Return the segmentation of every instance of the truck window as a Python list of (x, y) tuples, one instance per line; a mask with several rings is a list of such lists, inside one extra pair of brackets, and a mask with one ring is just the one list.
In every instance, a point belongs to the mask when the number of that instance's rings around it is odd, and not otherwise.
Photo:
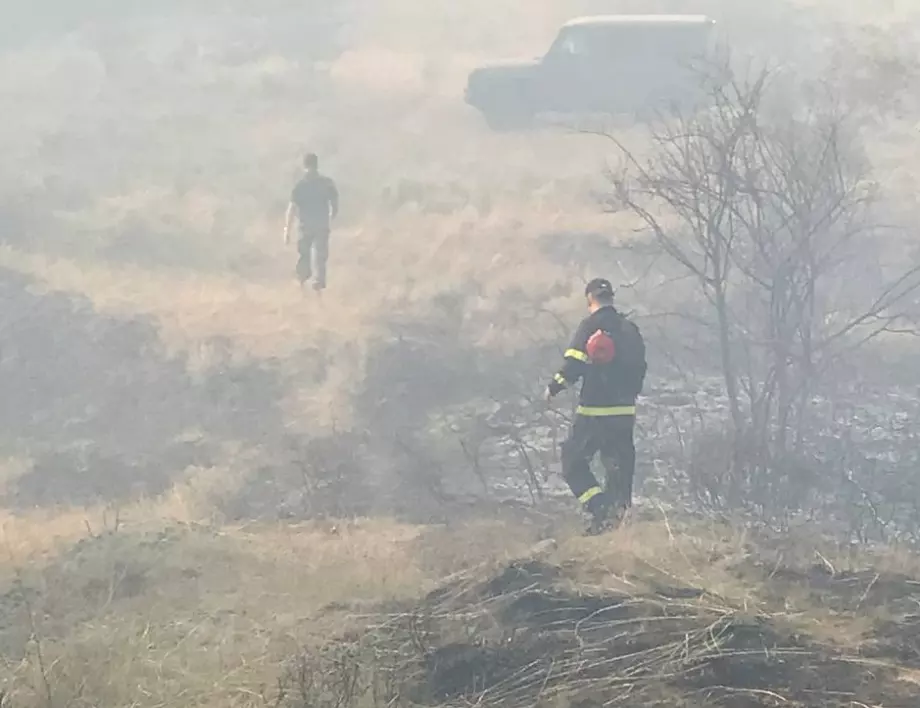
[(566, 28), (561, 32), (547, 54), (547, 58), (558, 58), (587, 57), (592, 53), (589, 40), (584, 31), (580, 31), (580, 28)]
[(704, 54), (707, 46), (708, 27), (659, 26), (655, 27), (632, 27), (624, 26), (591, 26), (566, 28), (559, 35), (547, 54), (547, 58), (573, 58), (625, 62), (634, 61), (689, 60)]

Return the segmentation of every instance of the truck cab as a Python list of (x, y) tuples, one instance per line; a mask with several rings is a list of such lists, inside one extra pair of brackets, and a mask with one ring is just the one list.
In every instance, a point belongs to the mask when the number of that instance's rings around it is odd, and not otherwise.
[(466, 102), (480, 111), (493, 128), (523, 127), (542, 112), (573, 115), (603, 113), (640, 113), (669, 103), (682, 102), (694, 96), (695, 80), (692, 66), (710, 54), (714, 21), (703, 15), (612, 15), (577, 18), (565, 24), (544, 56), (535, 60), (493, 63), (474, 70), (467, 81)]

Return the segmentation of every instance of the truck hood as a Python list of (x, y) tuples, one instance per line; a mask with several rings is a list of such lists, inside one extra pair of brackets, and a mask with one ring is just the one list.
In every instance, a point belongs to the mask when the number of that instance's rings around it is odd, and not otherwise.
[(473, 70), (469, 76), (465, 95), (465, 99), (468, 104), (481, 108), (499, 101), (505, 101), (509, 95), (515, 95), (527, 92), (527, 88), (533, 81), (538, 69), (539, 61), (513, 60), (491, 62)]

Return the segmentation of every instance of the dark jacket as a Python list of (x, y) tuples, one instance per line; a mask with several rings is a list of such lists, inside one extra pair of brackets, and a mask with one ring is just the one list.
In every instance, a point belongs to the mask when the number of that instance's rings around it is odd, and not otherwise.
[[(601, 416), (610, 415), (631, 415), (635, 413), (635, 402), (643, 387), (647, 369), (645, 344), (638, 327), (624, 317), (612, 306), (604, 306), (588, 316), (580, 324), (564, 357), (564, 365), (549, 385), (549, 394), (554, 395), (581, 380), (582, 384), (578, 412), (583, 415)], [(608, 364), (591, 363), (586, 353), (587, 340), (598, 330), (606, 331), (614, 340), (616, 352), (615, 358)]]

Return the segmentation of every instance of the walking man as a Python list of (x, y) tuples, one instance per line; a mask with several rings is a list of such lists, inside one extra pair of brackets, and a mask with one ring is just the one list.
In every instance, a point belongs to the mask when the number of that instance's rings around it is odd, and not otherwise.
[(325, 289), (331, 222), (338, 215), (339, 197), (337, 188), (333, 180), (321, 174), (318, 169), (319, 163), (317, 155), (310, 153), (304, 157), (304, 174), (292, 190), (286, 217), (284, 243), (288, 246), (295, 216), (300, 224), (300, 238), (298, 242), (299, 259), (297, 265), (297, 274), (302, 287), (312, 278), (314, 265), (317, 270), (313, 288), (318, 291)]
[[(643, 387), (647, 369), (644, 341), (638, 327), (614, 309), (614, 289), (608, 280), (599, 278), (588, 283), (585, 293), (589, 314), (580, 324), (564, 357), (564, 364), (547, 387), (546, 398), (550, 400), (563, 390), (581, 380), (582, 384), (579, 405), (568, 437), (562, 447), (563, 474), (569, 487), (590, 517), (588, 533), (597, 534), (620, 523), (631, 505), (636, 458), (634, 443), (636, 400)], [(599, 452), (606, 472), (606, 487), (602, 488), (590, 468), (590, 461)]]

